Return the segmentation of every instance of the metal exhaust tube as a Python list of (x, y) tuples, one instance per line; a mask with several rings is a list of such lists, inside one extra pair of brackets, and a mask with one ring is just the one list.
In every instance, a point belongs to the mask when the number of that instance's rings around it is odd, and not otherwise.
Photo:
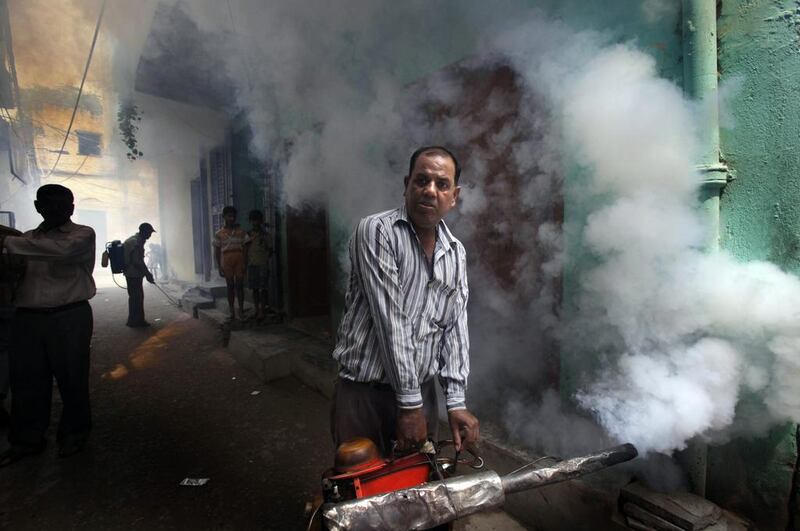
[(477, 512), (502, 506), (505, 501), (505, 494), (536, 488), (576, 478), (635, 458), (639, 454), (633, 445), (627, 444), (585, 456), (565, 460), (548, 467), (516, 472), (503, 477), (491, 471), (423, 484), (419, 486), (337, 504), (325, 504), (322, 508), (323, 519), (327, 529), (338, 531), (384, 530), (397, 531), (428, 529)]
[(564, 460), (551, 466), (535, 469), (524, 470), (501, 477), (503, 489), (506, 494), (522, 491), (573, 479), (617, 464), (631, 460), (638, 456), (638, 450), (631, 444), (625, 444), (593, 454)]

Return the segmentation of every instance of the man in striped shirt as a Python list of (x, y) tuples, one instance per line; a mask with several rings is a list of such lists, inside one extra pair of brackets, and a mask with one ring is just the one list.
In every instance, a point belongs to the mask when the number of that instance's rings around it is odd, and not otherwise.
[(337, 334), (337, 343), (333, 355), (340, 366), (332, 409), (332, 433), (336, 445), (355, 437), (371, 438), (386, 456), (391, 450), (391, 441), (396, 440), (398, 451), (417, 449), (428, 437), (436, 439), (438, 432), (438, 408), (435, 386), (437, 376), (444, 391), (450, 426), (457, 449), (478, 442), (480, 422), (466, 409), (465, 394), (469, 369), (467, 316), (466, 309), (468, 294), (465, 250), (441, 219), (455, 206), (460, 190), (458, 183), (461, 168), (453, 154), (443, 147), (429, 146), (414, 151), (405, 181), (404, 207), (369, 216), (360, 221), (350, 241), (351, 272), (344, 315)]

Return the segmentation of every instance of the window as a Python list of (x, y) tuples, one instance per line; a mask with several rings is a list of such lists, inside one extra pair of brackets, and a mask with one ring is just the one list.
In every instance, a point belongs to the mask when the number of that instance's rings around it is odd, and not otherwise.
[(92, 132), (78, 131), (77, 133), (79, 146), (78, 151), (79, 155), (92, 156), (101, 156), (101, 134)]

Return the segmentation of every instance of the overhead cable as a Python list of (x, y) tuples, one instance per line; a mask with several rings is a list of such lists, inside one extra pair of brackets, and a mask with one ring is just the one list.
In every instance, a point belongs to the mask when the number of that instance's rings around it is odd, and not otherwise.
[(76, 100), (68, 127), (60, 150), (59, 150), (57, 158), (53, 166), (50, 170), (47, 176), (48, 177), (54, 172), (59, 163), (67, 142), (76, 116), (84, 86), (95, 48), (100, 29), (107, 3), (107, 0), (104, 0), (97, 21), (91, 45)]

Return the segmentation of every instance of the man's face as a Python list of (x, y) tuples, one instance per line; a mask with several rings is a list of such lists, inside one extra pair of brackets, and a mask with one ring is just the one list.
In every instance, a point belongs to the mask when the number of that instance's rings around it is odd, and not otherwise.
[(152, 236), (152, 232), (148, 230), (145, 230), (141, 232), (141, 235), (144, 241), (147, 241)]
[(69, 221), (70, 218), (74, 211), (74, 205), (70, 199), (61, 197), (47, 197), (34, 202), (36, 210), (43, 217), (46, 224), (52, 226), (60, 226)]
[(262, 220), (254, 218), (250, 220), (252, 227), (253, 231), (260, 231), (262, 227)]
[(450, 209), (455, 206), (461, 188), (455, 185), (455, 166), (451, 158), (437, 152), (428, 152), (420, 155), (416, 161), (411, 175), (406, 177), (404, 181), (405, 187), (406, 210), (416, 229), (434, 229)]
[(237, 215), (231, 212), (229, 212), (223, 215), (223, 217), (224, 221), (227, 226), (231, 226), (235, 224), (236, 216)]

